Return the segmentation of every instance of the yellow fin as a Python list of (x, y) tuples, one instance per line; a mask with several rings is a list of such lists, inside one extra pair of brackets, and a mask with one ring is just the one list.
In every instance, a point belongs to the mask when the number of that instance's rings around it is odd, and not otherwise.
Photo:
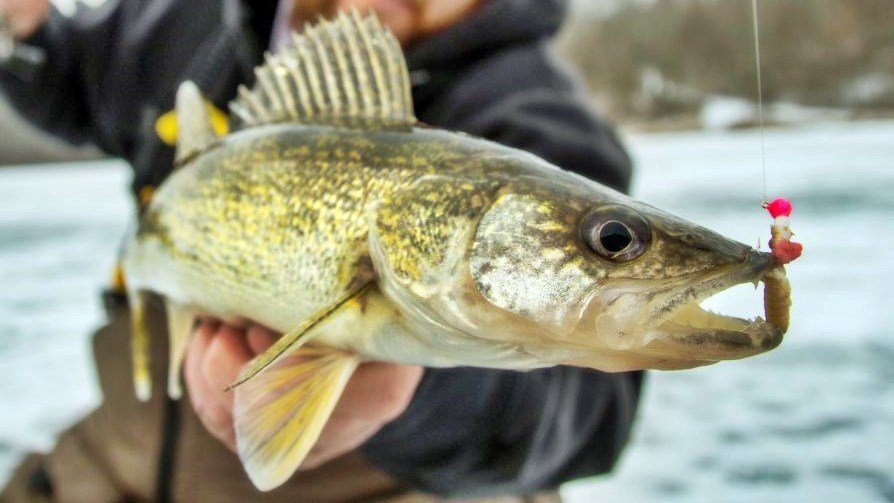
[[(155, 126), (155, 131), (158, 137), (166, 144), (172, 146), (177, 145), (180, 134), (180, 127), (178, 123), (178, 113), (176, 109), (167, 112), (159, 117), (156, 121)], [(203, 103), (215, 135), (220, 136), (226, 135), (229, 131), (229, 120), (227, 115), (212, 103), (206, 99), (200, 99)]]
[(180, 376), (180, 372), (186, 350), (192, 335), (195, 318), (195, 312), (166, 299), (165, 303), (168, 323), (169, 345), (169, 353), (167, 391), (170, 398), (179, 400), (182, 396), (182, 388)]
[(285, 334), (264, 352), (255, 357), (246, 367), (235, 381), (226, 388), (228, 390), (238, 387), (272, 364), (287, 351), (299, 347), (312, 337), (312, 329), (325, 319), (335, 314), (352, 299), (360, 297), (370, 290), (374, 282), (363, 282), (349, 288), (333, 303), (311, 316), (295, 329)]
[(238, 454), (249, 477), (257, 488), (263, 491), (272, 490), (286, 481), (297, 469), (317, 440), (359, 361), (353, 354), (326, 348), (298, 348), (279, 359), (263, 373), (235, 390), (234, 416)]
[(128, 300), (132, 325), (131, 344), (134, 388), (137, 398), (145, 403), (151, 397), (152, 383), (150, 370), (149, 335), (145, 317), (147, 300), (144, 292), (128, 292)]
[(240, 87), (238, 97), (230, 103), (230, 110), (244, 127), (287, 122), (309, 124), (319, 124), (372, 129), (407, 129), (415, 124), (409, 75), (400, 45), (391, 32), (384, 28), (373, 13), (363, 19), (355, 9), (348, 14), (342, 13), (335, 19), (306, 27), (301, 35), (293, 35), (293, 42), (275, 55), (267, 55), (265, 64), (255, 69), (256, 81), (252, 88)]

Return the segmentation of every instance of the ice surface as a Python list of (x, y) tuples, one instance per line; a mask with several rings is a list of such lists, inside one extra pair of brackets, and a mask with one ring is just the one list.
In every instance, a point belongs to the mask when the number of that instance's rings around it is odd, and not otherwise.
[[(894, 232), (894, 121), (826, 124), (767, 132), (768, 196), (785, 196), (793, 201), (792, 226), (806, 253), (788, 269), (793, 288), (792, 327), (783, 346), (767, 355), (690, 371), (649, 374), (639, 422), (630, 447), (614, 475), (569, 484), (563, 492), (571, 502), (712, 501), (894, 501), (894, 339), (892, 333), (894, 286)], [(129, 174), (119, 162), (0, 169), (0, 364), (4, 378), (0, 384), (0, 478), (26, 450), (50, 447), (53, 434), (94, 405), (99, 398), (92, 382), (88, 337), (91, 328), (102, 320), (97, 294), (106, 281), (132, 208), (125, 192)], [(748, 243), (767, 242), (770, 219), (762, 208), (759, 132), (755, 131), (649, 134), (628, 139), (639, 167), (634, 190), (639, 198)], [(754, 298), (745, 294), (713, 298), (712, 309), (745, 314), (754, 310)]]
[[(755, 102), (739, 97), (717, 95), (706, 98), (699, 111), (699, 119), (701, 126), (709, 130), (726, 130), (749, 124), (756, 124), (759, 120), (758, 107)], [(853, 114), (850, 110), (838, 108), (816, 107), (805, 106), (789, 101), (779, 101), (765, 104), (764, 111), (766, 124), (785, 124), (790, 125), (815, 123), (819, 121), (838, 121), (845, 120)]]
[(0, 305), (0, 367), (4, 376), (0, 384), (0, 477), (4, 477), (20, 454), (28, 449), (45, 449), (51, 447), (53, 434), (94, 406), (99, 399), (90, 362), (89, 333), (102, 319), (98, 293), (111, 274), (113, 261), (132, 209), (126, 190), (129, 174), (121, 163), (107, 161), (0, 169)]

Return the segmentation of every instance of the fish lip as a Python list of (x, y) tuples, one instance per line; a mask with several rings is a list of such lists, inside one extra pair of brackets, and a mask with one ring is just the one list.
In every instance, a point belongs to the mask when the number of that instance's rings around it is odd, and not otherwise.
[(741, 262), (727, 265), (709, 272), (700, 274), (692, 279), (692, 283), (669, 296), (653, 311), (652, 330), (667, 336), (679, 344), (690, 344), (711, 345), (716, 349), (704, 355), (704, 359), (712, 361), (740, 358), (771, 350), (781, 343), (785, 330), (759, 318), (755, 320), (746, 320), (705, 311), (711, 317), (724, 318), (741, 323), (741, 329), (726, 329), (685, 325), (674, 322), (674, 318), (688, 307), (697, 306), (699, 302), (715, 294), (740, 284), (749, 283), (757, 284), (766, 275), (780, 266), (776, 263), (771, 254), (750, 249), (745, 254)]

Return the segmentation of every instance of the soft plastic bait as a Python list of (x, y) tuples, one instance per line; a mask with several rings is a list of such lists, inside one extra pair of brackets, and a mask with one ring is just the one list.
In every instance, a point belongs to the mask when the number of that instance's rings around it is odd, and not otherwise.
[(771, 237), (769, 245), (773, 255), (779, 266), (763, 277), (765, 287), (764, 294), (764, 304), (765, 314), (768, 322), (786, 332), (790, 322), (791, 287), (785, 273), (784, 265), (796, 259), (801, 255), (803, 248), (802, 244), (790, 240), (794, 234), (790, 228), (791, 203), (787, 199), (779, 198), (763, 205), (774, 219), (771, 229)]

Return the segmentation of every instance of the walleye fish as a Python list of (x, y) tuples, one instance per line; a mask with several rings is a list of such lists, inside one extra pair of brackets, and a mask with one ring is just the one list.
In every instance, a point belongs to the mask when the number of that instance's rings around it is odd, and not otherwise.
[[(133, 318), (133, 351), (136, 391), (143, 400), (149, 397), (148, 335), (143, 316), (148, 292), (161, 296), (166, 303), (171, 341), (168, 392), (180, 397), (179, 371), (195, 315), (209, 315), (232, 321), (251, 320), (286, 334), (250, 363), (234, 386), (238, 453), (251, 480), (263, 491), (277, 487), (293, 473), (315, 442), (356, 365), (369, 359), (437, 367), (466, 365), (521, 370), (569, 364), (608, 371), (687, 368), (764, 353), (780, 344), (788, 317), (788, 287), (783, 270), (773, 257), (642, 203), (524, 152), (462, 134), (420, 126), (413, 115), (408, 72), (398, 42), (373, 16), (364, 18), (354, 12), (306, 29), (285, 51), (266, 57), (252, 89), (242, 88), (231, 106), (236, 131), (218, 138), (205, 103), (195, 84), (183, 83), (177, 94), (178, 168), (157, 190), (126, 249), (123, 264)], [(738, 284), (759, 281), (772, 276), (774, 307), (768, 320), (747, 320), (711, 313), (699, 307), (700, 300)]]

